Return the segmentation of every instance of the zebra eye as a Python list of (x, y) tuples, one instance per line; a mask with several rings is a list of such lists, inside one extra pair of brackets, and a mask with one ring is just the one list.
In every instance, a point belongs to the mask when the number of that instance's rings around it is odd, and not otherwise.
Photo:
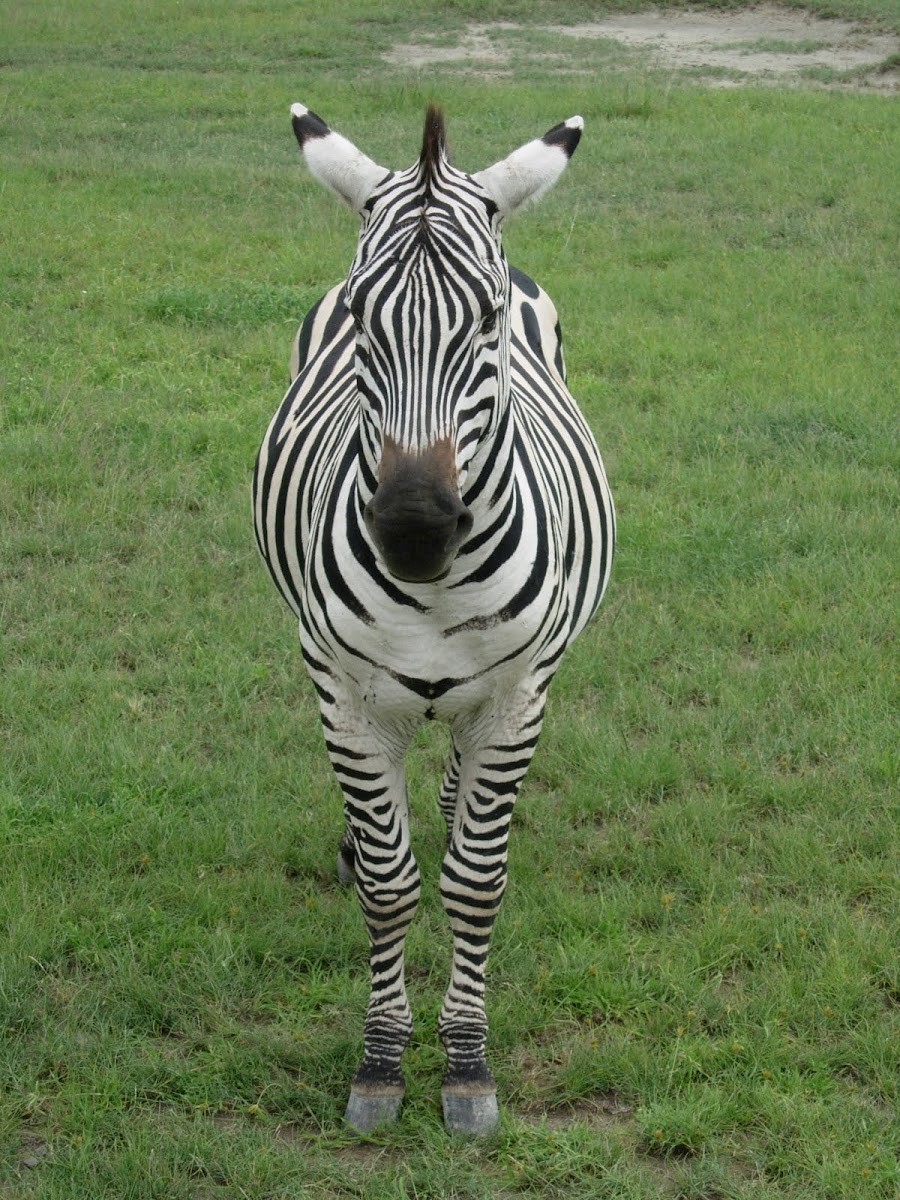
[(482, 320), (481, 329), (482, 334), (488, 335), (494, 332), (497, 324), (497, 312), (493, 311)]

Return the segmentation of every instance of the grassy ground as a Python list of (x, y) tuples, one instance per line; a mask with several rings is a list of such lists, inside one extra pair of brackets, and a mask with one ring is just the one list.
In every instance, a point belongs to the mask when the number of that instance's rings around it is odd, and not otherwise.
[[(514, 81), (391, 72), (371, 56), (430, 20), (425, 5), (332, 3), (330, 25), (310, 17), (311, 4), (3, 4), (0, 249), (2, 352), (0, 803), (0, 1197), (353, 1197), (894, 1200), (900, 1192), (896, 689), (898, 196), (896, 99), (843, 92), (699, 89), (624, 68), (599, 77), (545, 72)], [(492, 1056), (506, 1108), (500, 1135), (476, 1149), (447, 1142), (440, 1123), (435, 1021), (448, 965), (448, 939), (436, 887), (443, 835), (433, 801), (444, 744), (439, 730), (415, 744), (410, 765), (425, 893), (408, 954), (418, 1037), (408, 1055), (410, 1098), (399, 1126), (375, 1145), (353, 1145), (339, 1129), (349, 1075), (360, 1053), (366, 950), (361, 918), (330, 877), (340, 812), (290, 621), (255, 557), (247, 505), (252, 456), (284, 388), (290, 334), (308, 303), (345, 271), (354, 223), (303, 175), (286, 114), (301, 99), (392, 166), (412, 160), (426, 98), (444, 101), (458, 162), (473, 170), (577, 110), (587, 118), (583, 145), (559, 190), (508, 230), (509, 258), (544, 282), (563, 314), (570, 375), (606, 456), (622, 522), (619, 560), (605, 610), (564, 664), (514, 829), (510, 888), (491, 959)], [(444, 23), (551, 10), (509, 2), (443, 5)], [(829, 0), (826, 8), (900, 24), (894, 0)]]

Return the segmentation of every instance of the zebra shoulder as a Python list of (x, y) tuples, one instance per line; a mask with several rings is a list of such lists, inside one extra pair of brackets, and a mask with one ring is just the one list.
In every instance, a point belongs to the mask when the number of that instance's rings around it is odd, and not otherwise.
[(562, 334), (556, 308), (549, 296), (538, 284), (523, 272), (511, 265), (510, 276), (512, 285), (511, 308), (513, 334), (524, 342), (530, 349), (562, 383), (566, 384), (566, 372), (562, 344)]
[(292, 343), (290, 362), (290, 377), (291, 383), (308, 363), (322, 348), (336, 339), (352, 319), (344, 301), (345, 279), (332, 288), (314, 304), (301, 323)]

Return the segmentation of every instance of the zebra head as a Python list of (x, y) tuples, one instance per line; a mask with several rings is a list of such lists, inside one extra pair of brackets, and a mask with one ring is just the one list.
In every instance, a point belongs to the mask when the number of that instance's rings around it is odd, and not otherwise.
[(509, 270), (501, 247), (500, 230), (503, 219), (553, 186), (581, 138), (583, 120), (574, 116), (485, 170), (470, 176), (449, 164), (442, 111), (429, 104), (419, 160), (406, 171), (392, 172), (374, 162), (302, 104), (291, 107), (293, 129), (311, 171), (356, 211), (361, 222), (357, 251), (347, 279), (345, 298), (356, 329), (356, 372), (360, 409), (360, 490), (367, 530), (389, 572), (404, 580), (422, 582), (442, 578), (477, 521), (466, 502), (484, 465), (491, 462), (490, 445), (509, 428), (510, 357)]

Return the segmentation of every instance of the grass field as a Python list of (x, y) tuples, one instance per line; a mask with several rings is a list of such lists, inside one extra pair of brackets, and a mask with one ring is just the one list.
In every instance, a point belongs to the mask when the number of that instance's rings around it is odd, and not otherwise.
[[(1, 684), (0, 699), (0, 1198), (511, 1200), (528, 1195), (586, 1200), (895, 1200), (900, 1194), (900, 918), (896, 661), (900, 122), (896, 97), (843, 90), (711, 89), (614, 62), (606, 73), (552, 70), (536, 57), (512, 77), (389, 68), (376, 56), (416, 29), (453, 31), (472, 18), (581, 20), (596, 4), (333, 2), (325, 23), (310, 2), (3, 4), (0, 82)], [(619, 508), (620, 550), (605, 608), (564, 663), (513, 828), (510, 889), (496, 930), (489, 980), (491, 1055), (505, 1108), (500, 1134), (477, 1147), (448, 1141), (440, 1120), (436, 1017), (449, 965), (449, 937), (436, 888), (443, 834), (434, 801), (446, 741), (438, 729), (416, 742), (409, 765), (424, 895), (407, 954), (417, 1031), (407, 1058), (409, 1097), (399, 1125), (372, 1144), (347, 1139), (339, 1121), (361, 1045), (367, 943), (355, 902), (331, 878), (341, 813), (292, 625), (253, 548), (248, 492), (254, 453), (285, 386), (290, 337), (308, 304), (346, 271), (354, 243), (354, 221), (303, 172), (287, 112), (300, 99), (390, 166), (413, 161), (427, 98), (445, 104), (456, 162), (473, 171), (576, 111), (586, 117), (585, 139), (559, 189), (507, 231), (508, 257), (543, 283), (561, 309), (571, 384), (599, 438)], [(900, 27), (896, 0), (830, 0), (812, 7)]]

